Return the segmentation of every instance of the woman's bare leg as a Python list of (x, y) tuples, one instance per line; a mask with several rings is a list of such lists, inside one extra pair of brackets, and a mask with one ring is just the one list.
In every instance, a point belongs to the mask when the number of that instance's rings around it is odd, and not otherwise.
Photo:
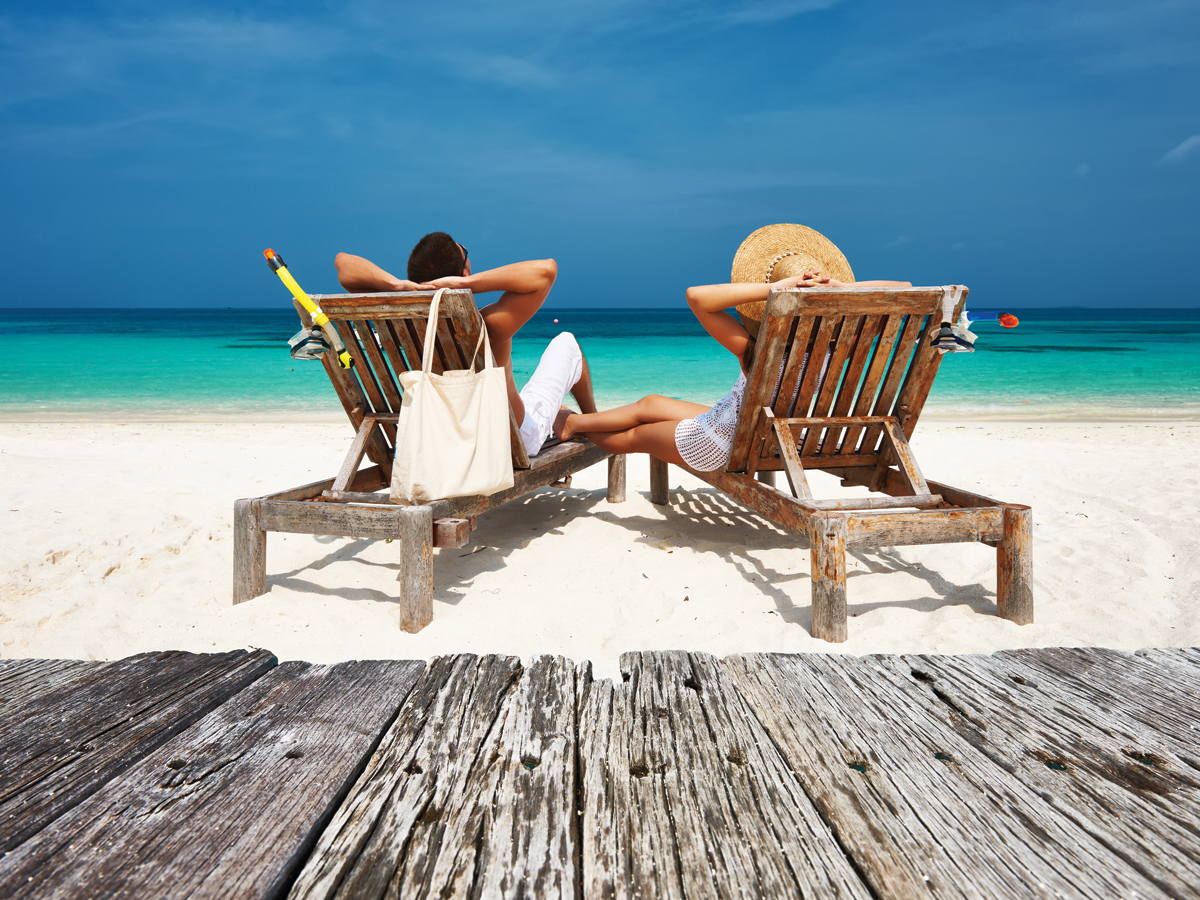
[(600, 412), (561, 415), (555, 421), (554, 434), (564, 440), (578, 433), (590, 434), (598, 432), (609, 433), (624, 432), (642, 425), (667, 422), (676, 422), (702, 414), (711, 407), (657, 395), (650, 395), (632, 404)]
[(614, 454), (647, 453), (663, 461), (677, 465), (686, 465), (682, 459), (675, 444), (674, 436), (676, 427), (680, 420), (670, 420), (639, 425), (621, 432), (577, 432), (585, 435), (592, 442), (606, 451)]

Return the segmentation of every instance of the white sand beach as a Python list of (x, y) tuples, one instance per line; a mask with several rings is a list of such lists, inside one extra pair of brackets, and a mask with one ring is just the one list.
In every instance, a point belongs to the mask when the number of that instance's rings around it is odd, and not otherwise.
[[(670, 507), (650, 504), (647, 458), (630, 459), (628, 501), (614, 506), (605, 501), (603, 465), (578, 475), (570, 489), (550, 488), (481, 518), (470, 545), (435, 552), (434, 622), (416, 636), (399, 631), (395, 591), (399, 546), (378, 541), (272, 534), (267, 541), (268, 594), (235, 607), (231, 601), (233, 501), (333, 476), (351, 436), (346, 424), (169, 423), (165, 424), (2, 423), (0, 460), (4, 473), (0, 559), (0, 657), (118, 658), (155, 649), (210, 651), (263, 646), (282, 658), (326, 662), (350, 659), (427, 658), (444, 653), (556, 654), (593, 662), (600, 677), (615, 677), (621, 652), (643, 649), (682, 649), (711, 652), (970, 653), (1010, 648), (1071, 645), (1123, 648), (1200, 646), (1200, 486), (1195, 466), (1200, 424), (922, 425), (912, 442), (926, 476), (1034, 508), (1035, 624), (1021, 627), (995, 617), (995, 551), (983, 545), (943, 545), (851, 554), (848, 564), (849, 641), (835, 646), (810, 637), (809, 551), (797, 549), (790, 536), (674, 467)], [(817, 492), (838, 490), (830, 478)]]

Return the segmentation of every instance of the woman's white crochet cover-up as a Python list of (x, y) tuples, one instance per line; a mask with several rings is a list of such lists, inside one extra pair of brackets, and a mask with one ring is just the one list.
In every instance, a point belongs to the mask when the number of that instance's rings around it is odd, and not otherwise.
[(677, 426), (675, 432), (675, 444), (683, 460), (692, 468), (698, 471), (713, 471), (725, 465), (732, 445), (746, 380), (743, 372), (730, 392), (709, 410), (693, 419), (683, 419)]
[[(685, 464), (698, 471), (713, 471), (724, 466), (728, 459), (736, 429), (737, 421), (747, 377), (742, 373), (730, 392), (708, 411), (693, 419), (685, 419), (678, 423), (675, 432), (675, 444)], [(808, 358), (807, 352), (801, 361), (800, 372), (789, 406), (795, 404)], [(826, 354), (815, 392), (820, 392), (832, 354), (831, 347)], [(782, 362), (772, 395), (778, 390), (784, 367)]]

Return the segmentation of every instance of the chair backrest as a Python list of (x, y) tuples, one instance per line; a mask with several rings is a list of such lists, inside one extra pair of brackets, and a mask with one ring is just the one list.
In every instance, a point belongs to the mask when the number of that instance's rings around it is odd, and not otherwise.
[[(315, 295), (311, 296), (335, 325), (355, 365), (349, 370), (340, 368), (327, 352), (321, 359), (350, 420), (356, 431), (367, 416), (399, 414), (403, 395), (398, 376), (403, 372), (421, 369), (425, 334), (433, 291), (423, 292)], [(432, 364), (434, 373), (470, 367), (482, 322), (470, 290), (447, 290), (440, 303)], [(396, 435), (396, 425), (385, 421), (368, 442), (367, 455), (390, 475)], [(528, 458), (514, 417), (510, 409), (513, 461), (517, 468), (528, 468)], [(312, 322), (300, 306), (296, 307), (306, 325)], [(482, 353), (474, 360), (474, 369), (483, 367)]]
[[(906, 437), (911, 437), (938, 368), (941, 354), (931, 345), (943, 319), (943, 288), (810, 288), (774, 291), (769, 296), (750, 368), (727, 472), (745, 472), (753, 457), (756, 469), (781, 469), (777, 443), (762, 410), (766, 406), (780, 419), (896, 417)], [(877, 465), (882, 441), (880, 424), (845, 422), (827, 423), (805, 423), (796, 440), (802, 464), (819, 468)], [(967, 298), (965, 289), (954, 312), (956, 318)]]

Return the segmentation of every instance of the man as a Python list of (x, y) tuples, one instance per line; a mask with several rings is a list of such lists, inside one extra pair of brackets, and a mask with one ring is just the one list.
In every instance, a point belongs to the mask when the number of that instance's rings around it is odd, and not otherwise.
[(363, 257), (340, 252), (335, 259), (339, 283), (349, 292), (409, 291), (442, 288), (466, 288), (477, 294), (501, 290), (500, 299), (480, 309), (495, 359), (505, 369), (509, 399), (528, 454), (535, 455), (549, 435), (567, 392), (573, 395), (583, 412), (596, 412), (588, 364), (572, 334), (563, 333), (552, 339), (530, 381), (518, 392), (512, 373), (511, 345), (513, 336), (540, 309), (557, 277), (557, 265), (553, 259), (522, 261), (473, 274), (467, 249), (443, 232), (433, 232), (422, 237), (409, 256), (406, 279), (399, 279)]

